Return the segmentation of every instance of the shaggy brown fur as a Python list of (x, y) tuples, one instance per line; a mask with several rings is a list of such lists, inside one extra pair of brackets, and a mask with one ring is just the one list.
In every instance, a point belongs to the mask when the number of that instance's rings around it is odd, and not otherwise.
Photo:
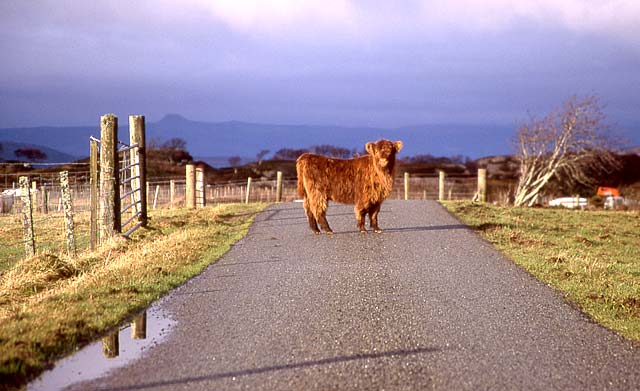
[(366, 144), (367, 155), (352, 159), (336, 159), (314, 154), (306, 153), (300, 156), (297, 160), (296, 166), (298, 179), (297, 185), (298, 195), (304, 198), (304, 208), (310, 227), (316, 234), (320, 233), (318, 225), (329, 234), (333, 233), (326, 219), (326, 209), (330, 200), (341, 203), (354, 204), (355, 215), (358, 229), (365, 234), (365, 216), (369, 214), (371, 228), (377, 233), (382, 232), (378, 225), (377, 218), (382, 203), (390, 194), (393, 186), (396, 153), (402, 149), (402, 141), (393, 142), (386, 140), (380, 140)]

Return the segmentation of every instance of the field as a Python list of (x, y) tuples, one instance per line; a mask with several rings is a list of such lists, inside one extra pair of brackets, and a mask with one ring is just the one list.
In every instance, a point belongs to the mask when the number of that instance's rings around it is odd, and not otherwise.
[[(227, 251), (233, 243), (245, 235), (254, 217), (266, 204), (227, 204), (198, 210), (175, 209), (161, 209), (151, 212), (149, 227), (135, 232), (130, 240), (122, 238), (115, 239), (96, 252), (82, 251), (76, 259), (67, 258), (61, 246), (60, 219), (52, 218), (40, 222), (41, 240), (52, 245), (38, 248), (37, 256), (27, 259), (2, 245), (1, 257), (13, 256), (12, 261), (4, 263), (0, 278), (0, 383), (2, 387), (17, 387), (40, 372), (56, 359), (104, 334), (172, 289), (197, 274)], [(2, 244), (21, 241), (21, 229), (13, 229), (15, 216), (3, 217)], [(47, 233), (55, 237), (46, 240)], [(80, 228), (80, 236), (85, 235)]]
[[(22, 214), (0, 215), (0, 250), (0, 274), (10, 269), (25, 257), (22, 226)], [(61, 253), (65, 251), (64, 225), (63, 214), (57, 212), (46, 215), (40, 214), (34, 215), (34, 235), (36, 239), (36, 250), (42, 252)], [(76, 212), (74, 218), (76, 247), (79, 252), (89, 249), (89, 212)]]
[(479, 233), (501, 251), (537, 278), (564, 294), (566, 299), (577, 306), (597, 322), (632, 340), (640, 341), (640, 213), (619, 211), (578, 211), (562, 209), (514, 208), (467, 202), (445, 202), (445, 206), (461, 220)]

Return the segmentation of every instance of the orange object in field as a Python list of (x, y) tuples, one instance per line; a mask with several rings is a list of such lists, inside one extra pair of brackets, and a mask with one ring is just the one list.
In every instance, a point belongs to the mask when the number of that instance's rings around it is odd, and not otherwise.
[(602, 197), (611, 196), (619, 197), (620, 196), (620, 192), (617, 188), (607, 187), (598, 187), (597, 190), (597, 195)]

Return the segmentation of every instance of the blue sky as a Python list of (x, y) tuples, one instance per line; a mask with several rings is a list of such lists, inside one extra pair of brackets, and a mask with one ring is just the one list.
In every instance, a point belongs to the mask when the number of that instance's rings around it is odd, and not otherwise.
[(528, 113), (543, 115), (572, 95), (597, 94), (605, 105), (609, 121), (624, 126), (640, 124), (640, 3), (636, 0), (587, 1), (569, 0), (512, 1), (504, 0), (381, 1), (345, 0), (228, 0), (136, 1), (2, 0), (0, 8), (0, 127), (97, 124), (100, 115), (111, 111), (119, 115), (144, 114), (153, 122), (168, 113), (179, 113), (191, 119), (207, 121), (239, 120), (253, 122), (388, 127), (429, 123), (512, 124), (528, 118)]

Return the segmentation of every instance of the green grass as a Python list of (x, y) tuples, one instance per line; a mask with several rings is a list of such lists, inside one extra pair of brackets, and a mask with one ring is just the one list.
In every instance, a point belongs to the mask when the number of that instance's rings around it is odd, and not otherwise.
[(444, 206), (466, 224), (478, 232), (516, 263), (524, 268), (537, 278), (564, 293), (567, 300), (576, 305), (597, 322), (632, 340), (640, 341), (640, 216), (639, 212), (609, 211), (583, 211), (560, 209), (516, 208), (466, 202), (444, 202)]
[[(23, 240), (22, 217), (21, 213), (13, 215), (0, 215), (0, 261), (0, 273), (12, 268), (16, 263), (25, 258), (25, 249)], [(55, 212), (47, 214), (34, 213), (34, 232), (36, 247), (36, 251), (43, 252), (65, 252), (64, 221), (62, 212)], [(74, 214), (75, 237), (77, 250), (81, 251), (89, 249), (89, 212), (80, 212)]]
[(151, 212), (149, 228), (136, 231), (130, 240), (116, 238), (96, 252), (83, 251), (76, 259), (67, 258), (61, 249), (39, 250), (35, 257), (13, 261), (0, 278), (0, 388), (18, 388), (37, 375), (47, 366), (62, 356), (106, 333), (169, 291), (196, 275), (226, 252), (234, 243), (245, 235), (256, 213), (264, 208), (265, 204), (233, 204), (194, 210), (159, 210)]

